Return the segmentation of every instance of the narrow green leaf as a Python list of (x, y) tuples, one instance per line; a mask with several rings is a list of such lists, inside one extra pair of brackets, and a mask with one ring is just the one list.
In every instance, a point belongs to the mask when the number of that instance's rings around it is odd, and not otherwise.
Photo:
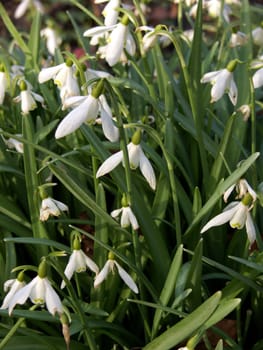
[(28, 47), (30, 51), (32, 56), (31, 55), (30, 60), (27, 60), (25, 65), (26, 69), (32, 69), (32, 63), (34, 68), (38, 70), (39, 53), (40, 41), (41, 20), (41, 15), (39, 11), (36, 11), (31, 27), (30, 32), (28, 44)]
[(184, 318), (184, 319), (172, 326), (158, 337), (146, 345), (143, 349), (146, 350), (166, 350), (170, 349), (174, 347), (189, 337), (200, 328), (201, 328), (213, 313), (217, 307), (220, 301), (221, 297), (221, 292), (217, 292), (213, 295), (202, 304), (190, 314)]

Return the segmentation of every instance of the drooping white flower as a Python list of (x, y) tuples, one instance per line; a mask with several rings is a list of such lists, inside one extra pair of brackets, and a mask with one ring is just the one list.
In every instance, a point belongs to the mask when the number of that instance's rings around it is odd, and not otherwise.
[(254, 242), (256, 238), (256, 233), (254, 224), (251, 216), (250, 211), (253, 207), (253, 199), (249, 192), (247, 193), (240, 202), (236, 201), (232, 202), (226, 207), (222, 213), (218, 215), (213, 218), (201, 229), (201, 233), (203, 233), (212, 227), (222, 225), (228, 222), (232, 228), (241, 229), (245, 226), (249, 242), (250, 242), (250, 247)]
[(262, 86), (263, 84), (263, 68), (258, 69), (253, 75), (252, 78), (254, 88), (258, 88)]
[(43, 199), (42, 200), (40, 210), (40, 219), (41, 221), (45, 221), (48, 220), (49, 216), (58, 216), (60, 215), (62, 211), (69, 211), (68, 206), (61, 202), (50, 197), (48, 197)]
[[(4, 140), (8, 148), (13, 149), (13, 148), (19, 153), (23, 153), (23, 143), (20, 141), (14, 138), (11, 137), (9, 138), (5, 140)], [(21, 134), (17, 134), (14, 136), (22, 136)]]
[(253, 30), (252, 31), (252, 39), (254, 44), (258, 46), (263, 46), (263, 28), (261, 27), (257, 27)]
[(44, 266), (47, 262), (43, 261), (39, 264), (38, 275), (29, 283), (17, 291), (9, 302), (8, 310), (10, 315), (17, 304), (23, 305), (29, 297), (33, 304), (42, 305), (46, 304), (48, 311), (53, 315), (57, 314), (62, 314), (63, 308), (61, 301), (58, 295), (53, 288), (46, 274), (46, 267)]
[(131, 208), (127, 202), (127, 199), (125, 194), (122, 199), (122, 207), (118, 209), (116, 209), (111, 212), (111, 216), (116, 219), (119, 216), (121, 216), (121, 220), (120, 221), (121, 227), (126, 228), (130, 226), (131, 225), (133, 229), (133, 230), (137, 230), (139, 227), (139, 225), (135, 215), (134, 214)]
[[(131, 169), (135, 169), (139, 166), (142, 173), (152, 189), (155, 190), (156, 186), (156, 179), (155, 174), (153, 168), (151, 164), (145, 155), (140, 144), (140, 141), (138, 141), (138, 135), (140, 137), (140, 129), (133, 135), (132, 141), (127, 146), (129, 161)], [(111, 171), (121, 163), (123, 163), (123, 151), (119, 151), (111, 156), (105, 160), (99, 168), (96, 174), (96, 178), (103, 176)]]
[(0, 66), (0, 105), (2, 105), (4, 100), (5, 94), (8, 84), (8, 82), (5, 70), (3, 66)]
[[(68, 280), (72, 278), (74, 272), (80, 273), (86, 271), (87, 267), (97, 275), (99, 271), (97, 264), (82, 251), (80, 246), (80, 242), (78, 238), (75, 238), (73, 244), (73, 251), (69, 259), (69, 261), (65, 269), (64, 273)], [(65, 281), (62, 281), (61, 285), (61, 289), (63, 289), (66, 285)]]
[(54, 56), (56, 50), (62, 42), (62, 41), (61, 37), (57, 34), (56, 30), (50, 27), (45, 27), (47, 28), (42, 29), (40, 33), (40, 35), (46, 39), (46, 45), (49, 53)]
[(246, 44), (248, 42), (248, 38), (246, 34), (240, 31), (235, 31), (237, 32), (232, 32), (229, 43), (229, 46), (233, 48), (234, 47), (242, 46)]
[(201, 80), (201, 83), (206, 83), (210, 82), (212, 84), (211, 95), (211, 103), (219, 100), (223, 96), (226, 91), (233, 105), (236, 105), (237, 101), (237, 97), (238, 93), (236, 84), (233, 77), (233, 72), (236, 66), (237, 62), (235, 59), (228, 64), (227, 68), (222, 69), (217, 71), (210, 72), (205, 74), (204, 75)]
[(227, 202), (228, 198), (235, 188), (238, 196), (236, 198), (240, 199), (244, 197), (248, 192), (252, 198), (253, 202), (255, 202), (257, 198), (257, 194), (256, 193), (245, 179), (240, 179), (239, 181), (231, 186), (225, 191), (223, 196), (224, 202)]
[(20, 95), (14, 98), (14, 102), (19, 103), (17, 102), (21, 102), (21, 109), (23, 114), (27, 114), (31, 111), (37, 108), (37, 103), (35, 102), (40, 102), (43, 106), (44, 104), (44, 100), (42, 96), (32, 91), (32, 88), (29, 83), (26, 83), (23, 79), (20, 83), (20, 91), (21, 89)]
[[(212, 18), (216, 18), (220, 17), (221, 13), (222, 5), (222, 1), (220, 0), (205, 0), (204, 2), (204, 6), (207, 10), (210, 17), (211, 16)], [(222, 13), (223, 17), (228, 24), (230, 21), (230, 16), (232, 13), (232, 11), (230, 7), (226, 4), (224, 4), (223, 7)]]
[(17, 7), (15, 11), (14, 16), (16, 19), (20, 18), (25, 14), (27, 10), (30, 6), (34, 6), (36, 10), (40, 12), (40, 13), (44, 13), (44, 9), (42, 3), (38, 0), (22, 0), (18, 6)]
[(26, 282), (25, 284), (23, 273), (24, 272), (20, 272), (17, 277), (16, 279), (12, 279), (8, 280), (4, 283), (4, 291), (6, 292), (8, 291), (7, 295), (6, 295), (0, 308), (3, 309), (7, 309), (9, 306), (10, 302), (13, 298), (16, 292), (25, 286)]
[(55, 138), (61, 138), (73, 132), (79, 128), (83, 123), (88, 122), (95, 122), (95, 121), (100, 113), (103, 131), (105, 136), (112, 142), (117, 141), (119, 137), (119, 133), (118, 129), (114, 124), (111, 110), (104, 95), (101, 94), (103, 87), (103, 80), (99, 80), (101, 81), (93, 88), (91, 93), (87, 96), (78, 96), (70, 98), (65, 101), (65, 107), (72, 107), (76, 106), (62, 121), (59, 125), (55, 133)]
[(104, 24), (107, 26), (115, 25), (117, 22), (119, 11), (117, 10), (120, 6), (120, 0), (109, 0), (108, 4), (105, 6), (102, 12), (102, 14), (104, 17)]
[(114, 273), (114, 268), (116, 268), (120, 277), (125, 283), (133, 292), (137, 294), (139, 292), (137, 286), (132, 278), (119, 264), (114, 258), (114, 254), (110, 252), (108, 256), (108, 259), (104, 266), (97, 276), (95, 277), (94, 284), (94, 288), (97, 288), (108, 276), (110, 272)]
[(143, 37), (142, 39), (142, 43), (143, 51), (146, 52), (152, 47), (154, 46), (154, 45), (157, 41), (158, 37), (156, 33), (156, 29), (152, 27), (146, 26), (141, 26), (136, 29), (137, 30), (144, 31), (146, 32)]

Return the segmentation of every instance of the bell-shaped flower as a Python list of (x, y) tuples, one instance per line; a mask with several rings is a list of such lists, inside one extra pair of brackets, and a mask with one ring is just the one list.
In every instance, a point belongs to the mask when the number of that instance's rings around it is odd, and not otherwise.
[(115, 267), (118, 273), (121, 278), (125, 283), (133, 292), (137, 294), (139, 292), (137, 286), (132, 278), (119, 264), (114, 258), (114, 255), (111, 251), (108, 256), (108, 259), (104, 266), (97, 276), (95, 277), (94, 284), (94, 288), (97, 288), (108, 276), (110, 272), (114, 274), (114, 272)]
[(39, 12), (42, 13), (44, 13), (44, 9), (42, 3), (38, 0), (21, 0), (20, 4), (17, 7), (14, 14), (14, 18), (16, 18), (17, 19), (22, 17), (26, 12), (29, 7), (32, 6)]
[[(129, 162), (131, 169), (135, 169), (139, 166), (142, 173), (146, 180), (154, 191), (156, 187), (156, 179), (155, 174), (153, 168), (151, 164), (145, 155), (142, 148), (140, 144), (141, 133), (138, 129), (134, 134), (132, 138), (132, 142), (127, 145), (128, 156), (129, 158)], [(105, 160), (99, 168), (96, 174), (96, 178), (103, 176), (111, 171), (121, 163), (124, 164), (123, 159), (123, 151), (119, 151), (111, 156)]]
[[(7, 147), (11, 149), (15, 149), (18, 153), (23, 153), (23, 143), (20, 141), (14, 138), (11, 137), (9, 138), (5, 140), (4, 139), (6, 146), (7, 144)], [(23, 135), (19, 134), (14, 135), (16, 136), (20, 136), (20, 137)]]
[(120, 61), (122, 53), (123, 53), (124, 49), (127, 51), (130, 56), (132, 56), (135, 54), (136, 48), (135, 42), (129, 30), (128, 23), (129, 21), (127, 16), (125, 15), (122, 19), (112, 31), (109, 36), (108, 41), (106, 48), (105, 58), (107, 62), (110, 66), (113, 66)]
[(118, 9), (120, 6), (120, 0), (109, 0), (108, 4), (105, 6), (102, 12), (102, 14), (104, 17), (104, 24), (107, 26), (115, 25), (117, 22), (119, 12)]
[(11, 315), (14, 308), (17, 304), (23, 305), (29, 297), (33, 304), (42, 305), (46, 304), (48, 311), (53, 315), (57, 314), (62, 314), (63, 308), (61, 301), (58, 295), (53, 288), (47, 276), (46, 269), (46, 263), (44, 259), (40, 264), (38, 270), (38, 275), (29, 283), (17, 291), (9, 302), (8, 311), (9, 309), (9, 315)]
[(254, 88), (258, 88), (262, 86), (263, 84), (263, 68), (258, 69), (253, 75), (252, 78)]
[(22, 270), (18, 275), (16, 279), (12, 279), (8, 280), (4, 283), (4, 291), (6, 292), (8, 291), (7, 295), (6, 295), (0, 308), (3, 309), (7, 309), (9, 306), (10, 302), (17, 291), (24, 287), (26, 283), (25, 284), (24, 277), (24, 273)]
[(137, 28), (136, 31), (141, 30), (139, 31), (144, 31), (146, 32), (142, 38), (142, 48), (144, 52), (146, 52), (151, 48), (154, 46), (157, 41), (158, 37), (156, 33), (156, 29), (152, 27), (146, 26), (141, 26)]
[(233, 48), (233, 47), (237, 47), (245, 45), (248, 41), (248, 36), (244, 33), (240, 31), (233, 31), (230, 38), (229, 45), (229, 46)]
[(252, 39), (254, 44), (261, 47), (262, 45), (263, 47), (263, 29), (260, 25), (260, 27), (256, 27), (253, 31), (252, 29)]
[(57, 216), (61, 215), (61, 212), (65, 211), (69, 211), (68, 206), (61, 202), (50, 197), (45, 197), (47, 198), (42, 199), (40, 210), (40, 219), (41, 221), (45, 221), (48, 220), (49, 216)]
[(225, 191), (223, 196), (224, 202), (227, 202), (228, 198), (235, 188), (238, 196), (236, 198), (240, 199), (244, 197), (248, 192), (252, 198), (253, 202), (255, 202), (257, 198), (257, 194), (256, 193), (245, 179), (240, 179), (239, 181), (231, 186)]
[(237, 62), (238, 61), (234, 60), (229, 63), (225, 69), (220, 70), (207, 73), (201, 78), (201, 83), (206, 83), (210, 82), (212, 84), (211, 95), (211, 103), (219, 100), (223, 96), (226, 91), (233, 105), (236, 105), (237, 101), (237, 97), (238, 93), (236, 84), (233, 77), (233, 72), (236, 66)]
[(111, 216), (116, 219), (117, 217), (121, 216), (120, 222), (121, 226), (121, 227), (126, 228), (130, 226), (131, 225), (133, 229), (133, 230), (137, 230), (139, 227), (139, 225), (135, 215), (134, 214), (130, 206), (127, 202), (127, 198), (125, 194), (124, 193), (122, 200), (122, 206), (120, 209), (116, 209), (111, 212)]
[(20, 91), (21, 89), (20, 95), (14, 98), (14, 102), (17, 102), (15, 103), (21, 102), (21, 109), (23, 114), (27, 114), (31, 111), (37, 108), (37, 103), (35, 102), (40, 102), (43, 107), (44, 103), (44, 100), (42, 96), (32, 91), (30, 84), (26, 83), (23, 79), (20, 83)]
[(3, 66), (1, 64), (0, 66), (0, 105), (2, 105), (4, 100), (5, 94), (8, 84), (8, 82), (5, 70)]
[(45, 28), (41, 30), (40, 35), (46, 39), (46, 44), (48, 52), (53, 56), (54, 56), (56, 50), (62, 42), (62, 40), (54, 28), (48, 26), (48, 27)]
[[(232, 14), (232, 10), (231, 9), (227, 4), (223, 4), (221, 0), (205, 0), (204, 3), (204, 7), (207, 9), (208, 15), (212, 17), (213, 18), (219, 18), (221, 15), (222, 12), (223, 17), (228, 24), (230, 21), (230, 15)], [(223, 5), (223, 9), (222, 7)]]
[[(97, 264), (82, 251), (80, 246), (80, 242), (78, 237), (77, 236), (74, 240), (73, 245), (73, 251), (70, 257), (67, 265), (65, 269), (64, 273), (69, 281), (72, 277), (74, 272), (80, 273), (86, 271), (87, 267), (97, 275), (99, 271)], [(62, 290), (65, 286), (65, 281), (62, 281), (61, 286)]]
[(241, 229), (245, 226), (249, 242), (250, 242), (250, 247), (254, 242), (256, 238), (256, 233), (254, 224), (251, 216), (250, 211), (253, 207), (253, 199), (249, 192), (247, 193), (240, 202), (236, 201), (232, 202), (226, 207), (222, 213), (218, 215), (213, 218), (201, 229), (201, 233), (203, 233), (212, 227), (222, 225), (228, 222), (232, 228)]
[(87, 96), (78, 96), (70, 98), (65, 101), (65, 107), (72, 107), (78, 105), (70, 112), (66, 116), (58, 126), (55, 133), (55, 138), (58, 139), (70, 134), (79, 128), (83, 123), (88, 122), (95, 122), (100, 113), (103, 131), (105, 136), (112, 142), (117, 141), (119, 137), (119, 133), (118, 129), (114, 124), (111, 110), (107, 102), (105, 97), (102, 93), (103, 87), (103, 80), (100, 80), (92, 90), (91, 94)]

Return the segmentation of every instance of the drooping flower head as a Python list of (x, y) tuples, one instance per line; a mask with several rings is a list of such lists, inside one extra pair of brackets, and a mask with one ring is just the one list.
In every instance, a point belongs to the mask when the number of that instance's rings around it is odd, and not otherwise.
[(32, 88), (30, 84), (24, 80), (21, 80), (19, 84), (20, 91), (20, 95), (14, 98), (14, 102), (19, 103), (17, 102), (21, 102), (21, 109), (22, 113), (26, 115), (27, 114), (37, 108), (37, 103), (35, 102), (39, 102), (43, 105), (44, 105), (44, 101), (43, 97), (36, 93), (32, 91)]
[(9, 306), (10, 302), (17, 291), (24, 287), (26, 283), (25, 284), (24, 277), (24, 271), (21, 271), (18, 275), (16, 279), (12, 279), (8, 280), (4, 283), (4, 291), (6, 292), (8, 291), (7, 295), (6, 295), (0, 308), (3, 309), (7, 309)]
[(45, 221), (48, 220), (49, 216), (60, 216), (63, 211), (67, 211), (69, 210), (68, 206), (61, 202), (49, 196), (45, 189), (44, 185), (39, 187), (39, 190), (40, 196), (42, 200), (40, 210), (40, 215), (39, 217), (41, 221)]
[(116, 209), (111, 212), (111, 216), (114, 218), (117, 218), (118, 216), (122, 216), (121, 217), (120, 221), (121, 227), (126, 228), (130, 226), (131, 225), (133, 229), (133, 230), (137, 230), (139, 227), (139, 225), (135, 215), (134, 214), (127, 200), (127, 198), (126, 194), (124, 194), (121, 202), (122, 206), (120, 209)]

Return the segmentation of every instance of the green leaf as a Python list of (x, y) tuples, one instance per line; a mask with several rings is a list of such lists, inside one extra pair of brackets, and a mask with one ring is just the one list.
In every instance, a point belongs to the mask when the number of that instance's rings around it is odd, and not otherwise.
[(220, 301), (221, 297), (221, 292), (217, 292), (208, 299), (196, 309), (182, 320), (169, 328), (159, 336), (145, 346), (142, 350), (168, 350), (174, 347), (189, 337), (200, 328), (201, 328), (213, 313), (217, 307)]

